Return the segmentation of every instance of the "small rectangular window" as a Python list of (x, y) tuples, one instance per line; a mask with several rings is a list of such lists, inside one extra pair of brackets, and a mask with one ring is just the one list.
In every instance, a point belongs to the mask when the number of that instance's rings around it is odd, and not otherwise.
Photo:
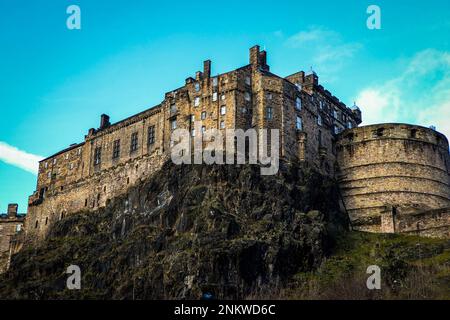
[(130, 148), (130, 152), (134, 152), (137, 151), (138, 147), (138, 134), (139, 133), (136, 132), (132, 133), (131, 138)]
[(266, 119), (271, 120), (273, 119), (273, 108), (271, 107), (267, 107), (266, 110)]
[(200, 83), (196, 82), (195, 85), (195, 91), (198, 91), (196, 92), (200, 91)]
[(205, 120), (206, 118), (206, 113), (204, 110), (201, 114), (201, 120)]
[(303, 130), (302, 125), (302, 121), (301, 117), (297, 116), (296, 119), (296, 129), (300, 131)]
[(120, 140), (115, 140), (113, 143), (113, 153), (112, 158), (115, 159), (119, 158), (120, 156)]
[(213, 81), (213, 85), (215, 88), (218, 84), (218, 79), (219, 78), (215, 77), (211, 80), (213, 80), (212, 83)]
[(177, 109), (176, 104), (172, 104), (170, 107), (170, 113), (173, 114), (177, 112)]
[(177, 123), (176, 119), (175, 119), (171, 121), (171, 129), (174, 130), (177, 128)]
[(249, 92), (245, 92), (244, 94), (244, 98), (246, 101), (250, 101), (251, 100), (251, 96)]
[(212, 101), (217, 101), (217, 92), (214, 92), (212, 97)]
[(226, 122), (222, 121), (220, 123), (220, 128), (223, 129), (225, 128), (225, 123)]
[(200, 97), (195, 97), (194, 102), (194, 106), (199, 106), (200, 104)]
[(226, 113), (226, 106), (221, 106), (220, 113), (221, 115), (225, 115)]
[(100, 147), (96, 147), (94, 153), (94, 165), (99, 165), (101, 162), (101, 154), (102, 148)]
[(153, 125), (148, 128), (148, 144), (151, 145), (155, 143), (155, 126)]
[(248, 76), (246, 76), (245, 79), (245, 84), (247, 85), (251, 85), (251, 78)]

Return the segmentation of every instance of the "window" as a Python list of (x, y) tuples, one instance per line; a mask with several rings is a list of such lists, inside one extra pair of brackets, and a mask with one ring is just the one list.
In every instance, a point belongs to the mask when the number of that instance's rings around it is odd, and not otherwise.
[(300, 92), (302, 89), (302, 85), (298, 83), (295, 83), (295, 85)]
[(73, 170), (74, 166), (73, 162), (72, 164), (71, 162), (69, 165), (69, 170)]
[(323, 125), (321, 124), (323, 124), (321, 115), (318, 115), (317, 122), (318, 125), (321, 126)]
[(333, 110), (333, 115), (335, 119), (338, 119), (338, 114), (337, 110)]
[(38, 227), (38, 221), (36, 219), (35, 226), (36, 230)]
[(353, 126), (351, 122), (349, 121), (348, 120), (347, 127), (349, 129), (351, 129)]
[(82, 150), (83, 149), (79, 148), (77, 153), (79, 154), (77, 155), (80, 155)]
[(212, 101), (217, 101), (217, 92), (214, 92), (212, 97)]
[(271, 107), (267, 107), (266, 110), (266, 119), (271, 120), (272, 120), (273, 116), (273, 108)]
[(155, 143), (155, 126), (153, 125), (148, 128), (148, 144), (151, 145)]
[(48, 172), (47, 174), (47, 178), (51, 178), (51, 172)]
[(191, 115), (190, 119), (191, 123), (194, 123), (195, 121), (195, 115)]
[(177, 109), (176, 104), (172, 104), (170, 107), (170, 113), (172, 114), (177, 112)]
[(139, 133), (136, 132), (132, 133), (131, 138), (130, 148), (130, 152), (134, 152), (137, 151), (138, 147), (138, 134)]
[(48, 163), (46, 161), (44, 165), (45, 169), (49, 168), (48, 167)]
[(202, 126), (201, 130), (202, 134), (204, 134), (206, 130), (206, 127), (204, 126)]
[(223, 115), (227, 114), (226, 113), (226, 106), (221, 106), (220, 110), (220, 114)]
[(66, 161), (68, 158), (69, 160), (69, 154), (68, 152), (65, 156)]
[(224, 129), (225, 127), (225, 123), (226, 122), (222, 121), (220, 123), (220, 129)]
[(267, 99), (270, 100), (272, 100), (273, 96), (272, 93), (268, 93), (267, 95)]
[(115, 140), (113, 143), (113, 151), (112, 158), (115, 159), (119, 158), (120, 154), (120, 140)]
[(195, 97), (194, 102), (194, 106), (199, 106), (200, 104), (200, 97)]
[(334, 132), (334, 134), (338, 134), (339, 132), (339, 127), (336, 125), (333, 126)]
[(53, 164), (56, 164), (57, 163), (57, 159), (55, 159), (57, 158), (53, 159)]
[(96, 147), (94, 153), (94, 165), (99, 165), (101, 162), (101, 147)]
[(191, 129), (191, 136), (194, 137), (195, 137), (195, 133), (196, 133), (195, 129)]
[(297, 110), (301, 110), (302, 105), (301, 100), (298, 96), (296, 99), (296, 108)]
[(251, 85), (251, 78), (248, 76), (246, 76), (245, 79), (245, 84), (247, 85)]
[(412, 129), (411, 132), (410, 137), (413, 138), (417, 138), (417, 129)]
[(323, 108), (323, 101), (319, 101), (319, 107), (321, 111)]
[(196, 92), (200, 91), (200, 85), (197, 81), (195, 84), (195, 91), (198, 91)]
[(201, 114), (201, 120), (205, 120), (206, 118), (206, 111), (203, 111)]
[(244, 94), (244, 98), (246, 101), (250, 101), (251, 99), (250, 93), (249, 92), (245, 92)]
[(222, 94), (221, 96), (221, 100), (225, 100), (226, 97), (225, 94)]
[(175, 118), (174, 120), (172, 120), (170, 125), (172, 130), (175, 130), (177, 127), (177, 122)]
[(242, 113), (245, 114), (247, 113), (247, 108), (246, 107), (242, 107), (241, 110)]
[(302, 127), (302, 121), (301, 117), (297, 116), (296, 119), (296, 129), (300, 131), (303, 130)]
[(218, 79), (219, 78), (215, 77), (211, 80), (213, 80), (213, 85), (215, 88), (218, 84)]

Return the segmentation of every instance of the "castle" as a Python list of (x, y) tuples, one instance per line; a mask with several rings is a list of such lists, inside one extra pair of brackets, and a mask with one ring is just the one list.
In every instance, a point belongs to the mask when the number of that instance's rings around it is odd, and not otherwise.
[(362, 120), (361, 110), (356, 106), (348, 107), (319, 84), (318, 76), (312, 71), (307, 74), (301, 71), (286, 77), (280, 77), (270, 72), (266, 52), (255, 46), (250, 48), (248, 65), (220, 75), (211, 76), (211, 60), (204, 61), (203, 70), (188, 78), (183, 86), (167, 93), (160, 104), (112, 125), (107, 115), (102, 115), (99, 127), (90, 129), (82, 142), (72, 145), (40, 162), (36, 190), (29, 198), (29, 205), (25, 223), (25, 234), (28, 239), (43, 238), (52, 224), (70, 214), (83, 210), (93, 211), (106, 205), (109, 200), (126, 192), (128, 187), (151, 175), (169, 158), (171, 132), (178, 127), (192, 131), (194, 121), (201, 121), (202, 129), (280, 129), (280, 156), (283, 161), (304, 163), (325, 175), (337, 178), (341, 185), (343, 204), (355, 229), (376, 232), (409, 232), (427, 235), (449, 236), (450, 190), (450, 161), (448, 143), (446, 137), (432, 129), (404, 124), (386, 124), (374, 126), (358, 127)]

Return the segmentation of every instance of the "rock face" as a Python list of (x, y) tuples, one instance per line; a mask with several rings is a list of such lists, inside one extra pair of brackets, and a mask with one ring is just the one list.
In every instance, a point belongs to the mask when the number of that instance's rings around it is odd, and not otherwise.
[[(46, 240), (39, 244), (29, 246), (13, 257), (10, 270), (0, 280), (0, 298), (60, 299), (65, 298), (132, 299), (198, 299), (207, 292), (218, 298), (225, 299), (245, 298), (273, 288), (282, 287), (296, 272), (312, 270), (320, 264), (331, 244), (334, 233), (347, 227), (347, 219), (339, 210), (336, 184), (309, 170), (291, 165), (282, 165), (277, 176), (261, 176), (258, 166), (177, 166), (166, 162), (162, 170), (149, 179), (129, 189), (126, 195), (113, 200), (98, 212), (73, 214), (55, 224)], [(77, 264), (81, 270), (81, 290), (66, 290), (66, 267)]]

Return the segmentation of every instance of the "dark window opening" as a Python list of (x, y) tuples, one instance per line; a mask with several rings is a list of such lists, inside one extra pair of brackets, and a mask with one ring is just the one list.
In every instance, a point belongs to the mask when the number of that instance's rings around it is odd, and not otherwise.
[(151, 145), (155, 143), (155, 126), (150, 126), (148, 129), (148, 144)]
[(138, 133), (136, 132), (132, 134), (131, 137), (130, 152), (134, 152), (137, 151), (138, 145)]
[(87, 207), (88, 203), (88, 199), (85, 199), (85, 207)]
[(384, 128), (380, 128), (376, 130), (376, 136), (378, 137), (382, 137), (384, 134)]
[(38, 228), (38, 221), (36, 221), (35, 224), (35, 228)]
[(417, 138), (417, 129), (412, 129), (410, 133), (410, 137), (413, 138)]
[(101, 162), (101, 147), (96, 147), (94, 153), (94, 165), (99, 165)]
[(113, 153), (112, 158), (115, 159), (119, 158), (120, 156), (120, 138), (119, 140), (115, 140), (113, 143)]
[(48, 223), (48, 217), (46, 217), (45, 224), (46, 226)]

